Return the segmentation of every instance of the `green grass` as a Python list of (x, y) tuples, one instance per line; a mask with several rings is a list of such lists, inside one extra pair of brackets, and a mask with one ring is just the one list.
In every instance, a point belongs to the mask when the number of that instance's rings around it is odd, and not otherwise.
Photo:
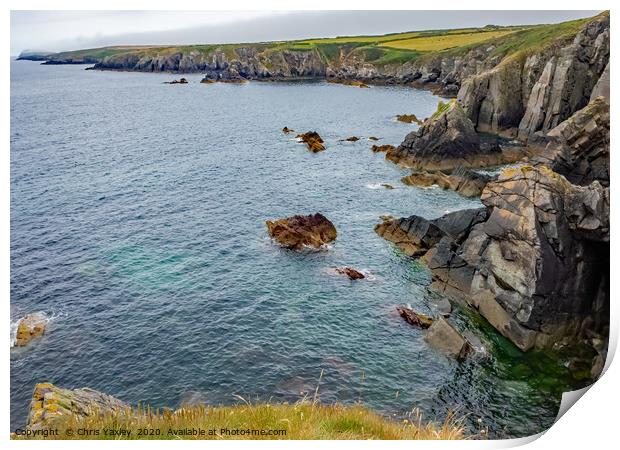
[(587, 18), (557, 24), (507, 27), (493, 26), (447, 30), (412, 31), (375, 36), (347, 36), (332, 38), (253, 43), (170, 46), (116, 46), (59, 53), (51, 56), (55, 59), (72, 58), (70, 59), (87, 58), (94, 60), (101, 60), (107, 57), (121, 57), (130, 53), (140, 57), (166, 56), (178, 52), (182, 53), (197, 52), (207, 58), (215, 49), (220, 49), (230, 58), (236, 58), (235, 50), (242, 47), (252, 47), (259, 52), (295, 51), (317, 52), (323, 60), (336, 66), (340, 64), (340, 54), (355, 56), (361, 55), (363, 60), (379, 67), (391, 64), (401, 64), (419, 59), (464, 54), (477, 46), (493, 44), (495, 47), (490, 56), (511, 57), (521, 57), (554, 42), (573, 38), (584, 25), (594, 18)]
[(419, 37), (384, 42), (379, 45), (399, 49), (416, 50), (422, 52), (432, 52), (444, 50), (449, 48), (460, 47), (499, 38), (516, 31), (512, 29), (498, 31), (479, 31), (455, 34), (447, 33), (442, 35), (438, 35)]
[[(412, 411), (406, 418), (399, 421), (389, 420), (362, 406), (322, 405), (305, 401), (294, 404), (245, 404), (218, 407), (194, 406), (176, 410), (155, 411), (148, 408), (126, 410), (102, 416), (94, 414), (78, 420), (73, 416), (64, 417), (49, 424), (49, 428), (59, 428), (58, 436), (49, 436), (45, 439), (257, 439), (380, 439), (384, 440), (407, 439), (464, 439), (476, 436), (467, 436), (461, 420), (457, 420), (451, 415), (440, 423), (425, 423), (417, 410)], [(106, 435), (105, 429), (124, 429), (132, 432), (122, 437)], [(178, 430), (197, 429), (205, 430), (203, 435), (187, 434), (179, 435)], [(88, 436), (81, 436), (74, 432), (79, 429), (97, 430)], [(235, 431), (229, 432), (225, 430), (249, 430), (259, 431), (241, 435)], [(72, 430), (73, 434), (68, 434), (66, 430)]]

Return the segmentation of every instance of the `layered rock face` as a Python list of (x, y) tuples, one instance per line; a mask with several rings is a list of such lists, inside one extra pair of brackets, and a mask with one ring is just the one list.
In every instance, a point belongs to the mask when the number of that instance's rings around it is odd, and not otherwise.
[(570, 41), (559, 41), (535, 51), (524, 57), (506, 59), (491, 69), (477, 74), (464, 80), (458, 94), (458, 99), (479, 132), (501, 133), (527, 140), (535, 133), (548, 131), (586, 105), (594, 92), (604, 92), (609, 75), (609, 16), (603, 15), (590, 22)]
[(32, 430), (45, 429), (51, 427), (56, 419), (63, 417), (81, 418), (93, 415), (101, 415), (128, 410), (129, 406), (116, 398), (89, 388), (84, 388), (72, 390), (57, 387), (50, 383), (40, 383), (35, 386), (32, 398), (28, 419), (27, 427)]
[(453, 101), (446, 105), (441, 104), (434, 116), (426, 120), (418, 130), (407, 135), (402, 143), (395, 149), (387, 152), (386, 159), (404, 166), (418, 169), (433, 170), (452, 170), (459, 167), (481, 167), (499, 164), (505, 162), (505, 158), (499, 146), (491, 145), (481, 145), (479, 137), (472, 123), (461, 106), (457, 102)]
[(566, 336), (580, 335), (586, 331), (604, 334), (608, 323), (609, 189), (596, 182), (584, 187), (571, 184), (562, 176), (546, 168), (523, 167), (505, 170), (497, 181), (489, 182), (481, 197), (486, 209), (459, 211), (438, 219), (428, 220), (417, 216), (386, 222), (377, 226), (376, 231), (385, 238), (394, 242), (408, 254), (422, 257), (433, 273), (433, 286), (448, 295), (461, 299), (478, 310), (491, 324), (523, 350), (538, 346), (546, 346)]
[(479, 197), (487, 183), (493, 178), (491, 176), (483, 174), (467, 169), (461, 167), (447, 174), (440, 171), (434, 172), (421, 171), (413, 173), (401, 179), (404, 184), (422, 187), (427, 187), (436, 185), (444, 189), (453, 190), (466, 197)]
[(609, 105), (605, 97), (601, 96), (592, 101), (584, 108), (549, 132), (543, 141), (547, 145), (533, 161), (549, 165), (555, 171), (563, 175), (572, 183), (583, 185), (598, 181), (605, 186), (609, 186), (610, 180), (610, 157), (609, 153), (610, 139), (610, 118)]

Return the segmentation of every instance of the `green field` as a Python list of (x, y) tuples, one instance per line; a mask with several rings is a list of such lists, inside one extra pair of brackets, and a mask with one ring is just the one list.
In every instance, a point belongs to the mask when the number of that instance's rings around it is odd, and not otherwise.
[(230, 60), (237, 58), (235, 50), (244, 47), (251, 47), (265, 54), (282, 51), (306, 51), (317, 52), (324, 61), (336, 66), (341, 63), (343, 57), (354, 56), (379, 67), (391, 64), (400, 64), (423, 58), (430, 58), (437, 56), (463, 54), (477, 46), (493, 44), (491, 56), (512, 57), (519, 57), (561, 39), (571, 39), (592, 17), (556, 24), (521, 26), (498, 26), (490, 25), (480, 28), (466, 28), (447, 30), (410, 31), (373, 36), (346, 36), (331, 38), (253, 43), (223, 44), (205, 44), (174, 46), (115, 46), (58, 53), (49, 55), (51, 59), (62, 60), (88, 59), (89, 62), (129, 55), (140, 57), (164, 57), (179, 53), (198, 53), (208, 58), (215, 49), (223, 51)]
[(383, 47), (389, 47), (399, 49), (414, 50), (422, 52), (436, 52), (451, 48), (455, 48), (479, 43), (508, 35), (515, 32), (517, 30), (511, 29), (496, 31), (478, 31), (466, 33), (447, 33), (439, 35), (429, 36), (421, 36), (404, 39), (393, 40), (379, 43)]

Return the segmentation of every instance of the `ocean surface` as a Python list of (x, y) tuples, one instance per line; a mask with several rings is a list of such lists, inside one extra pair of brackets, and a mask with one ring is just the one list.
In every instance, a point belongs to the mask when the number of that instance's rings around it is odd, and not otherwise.
[[(321, 402), (363, 403), (397, 419), (418, 406), (427, 419), (443, 420), (448, 411), (456, 411), (474, 432), (485, 428), (494, 437), (522, 436), (540, 432), (554, 422), (562, 391), (570, 388), (564, 363), (533, 351), (525, 356), (475, 314), (457, 308), (451, 319), (461, 330), (470, 329), (487, 343), (490, 356), (457, 363), (430, 349), (419, 330), (405, 323), (396, 312), (396, 305), (409, 304), (420, 312), (433, 313), (429, 271), (373, 232), (380, 215), (437, 217), (454, 210), (480, 206), (479, 201), (436, 188), (422, 189), (399, 183), (407, 172), (384, 160), (384, 154), (373, 154), (368, 136), (381, 137), (379, 144), (397, 144), (418, 125), (396, 122), (396, 114), (413, 113), (422, 118), (432, 115), (440, 98), (429, 92), (401, 87), (358, 88), (321, 82), (293, 83), (199, 84), (200, 75), (187, 75), (190, 85), (164, 85), (178, 75), (85, 71), (85, 66), (43, 66), (35, 62), (11, 61), (11, 319), (13, 332), (17, 319), (30, 312), (43, 311), (51, 318), (46, 335), (27, 348), (11, 348), (11, 428), (24, 425), (34, 384), (45, 380), (66, 388), (91, 387), (130, 402), (173, 407), (188, 403), (230, 404), (239, 402), (237, 394), (251, 401), (295, 401), (318, 392)], [(337, 227), (338, 239), (325, 251), (297, 253), (279, 248), (268, 237), (264, 220), (317, 212), (325, 214)], [(300, 132), (315, 130), (325, 139), (327, 150), (315, 155), (280, 129), (286, 126)], [(355, 282), (334, 274), (333, 268), (345, 265), (365, 271), (369, 279)], [(358, 142), (341, 142), (349, 136), (363, 137)]]

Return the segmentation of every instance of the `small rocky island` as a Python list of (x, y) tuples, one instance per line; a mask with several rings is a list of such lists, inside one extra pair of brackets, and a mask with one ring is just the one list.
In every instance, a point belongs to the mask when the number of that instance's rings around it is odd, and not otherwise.
[(300, 250), (304, 248), (311, 248), (318, 249), (327, 244), (335, 240), (337, 236), (337, 231), (332, 222), (320, 213), (315, 213), (317, 214), (304, 216), (298, 215), (287, 218), (272, 221), (268, 220), (266, 223), (269, 235), (279, 244), (286, 248), (294, 250)]

